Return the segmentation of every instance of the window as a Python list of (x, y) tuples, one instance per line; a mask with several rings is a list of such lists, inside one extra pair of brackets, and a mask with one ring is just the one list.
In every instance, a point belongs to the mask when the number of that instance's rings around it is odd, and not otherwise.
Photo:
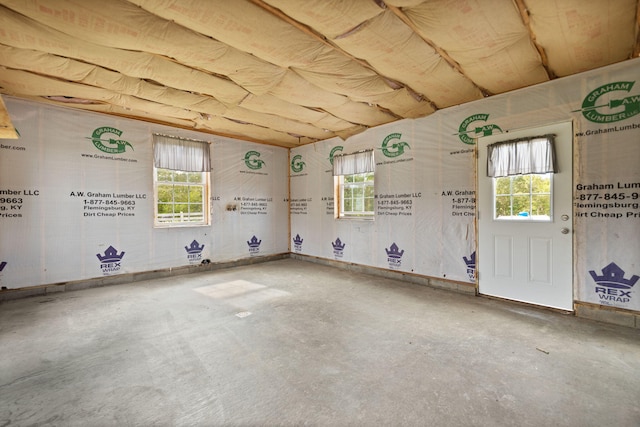
[(334, 210), (336, 218), (374, 219), (375, 193), (374, 189), (375, 163), (372, 149), (360, 152), (333, 157), (333, 162), (334, 187), (335, 191)]
[(552, 174), (528, 174), (494, 178), (494, 219), (503, 220), (551, 221), (552, 217)]
[(173, 171), (168, 169), (155, 168), (156, 198), (156, 225), (170, 225), (174, 224), (189, 225), (207, 225), (205, 214), (208, 210), (206, 204), (208, 189), (207, 190), (208, 173), (200, 172)]
[(355, 217), (360, 218), (373, 217), (374, 213), (374, 172), (349, 175), (343, 175), (336, 177), (338, 180), (338, 190), (339, 208), (338, 217), (341, 218)]
[(554, 141), (554, 135), (542, 135), (494, 143), (487, 147), (487, 176), (493, 177), (494, 211), (494, 219), (504, 220), (552, 221), (552, 175), (558, 171), (555, 158)]
[(209, 205), (209, 181), (210, 169), (209, 146), (207, 142), (196, 141), (162, 135), (154, 135), (154, 175), (155, 209), (155, 226), (160, 227), (185, 226), (198, 226), (210, 224)]

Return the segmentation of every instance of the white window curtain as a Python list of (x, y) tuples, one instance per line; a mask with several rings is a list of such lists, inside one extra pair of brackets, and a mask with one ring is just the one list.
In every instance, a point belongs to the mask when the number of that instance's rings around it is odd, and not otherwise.
[(164, 135), (153, 134), (154, 148), (154, 163), (156, 168), (185, 171), (190, 172), (210, 172), (210, 144), (206, 142), (186, 139)]
[(350, 175), (362, 173), (375, 172), (374, 150), (366, 150), (350, 154), (333, 156), (333, 176)]
[(488, 146), (487, 177), (502, 177), (514, 175), (554, 173), (558, 172), (556, 162), (554, 146), (554, 135), (544, 135), (495, 143)]

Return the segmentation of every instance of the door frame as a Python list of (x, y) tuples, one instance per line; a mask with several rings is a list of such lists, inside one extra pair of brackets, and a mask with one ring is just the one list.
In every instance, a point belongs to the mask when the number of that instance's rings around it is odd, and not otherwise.
[[(564, 209), (562, 213), (557, 208), (555, 200), (552, 208), (554, 217), (553, 223), (557, 224), (559, 229), (562, 225), (568, 226), (571, 231), (570, 242), (571, 247), (570, 254), (570, 264), (568, 268), (568, 286), (570, 290), (570, 301), (565, 301), (567, 296), (563, 298), (564, 303), (556, 305), (540, 304), (533, 302), (510, 297), (483, 293), (481, 289), (481, 277), (487, 277), (487, 273), (482, 271), (481, 262), (483, 255), (480, 242), (482, 233), (480, 215), (483, 215), (483, 222), (488, 214), (493, 219), (493, 190), (491, 194), (491, 212), (481, 212), (482, 206), (480, 199), (480, 182), (482, 171), (480, 148), (480, 137), (476, 142), (476, 157), (475, 161), (476, 181), (476, 194), (478, 198), (476, 205), (476, 271), (477, 291), (479, 295), (500, 299), (519, 302), (536, 306), (555, 309), (572, 313), (575, 309), (575, 288), (574, 284), (575, 274), (575, 237), (574, 233), (575, 225), (573, 199), (574, 164), (575, 158), (574, 148), (575, 144), (574, 128), (576, 123), (572, 120), (564, 120), (555, 122), (511, 130), (502, 134), (489, 136), (491, 142), (495, 142), (522, 137), (521, 133), (529, 133), (529, 136), (534, 135), (544, 134), (547, 127), (569, 125), (570, 129), (566, 130), (569, 141), (563, 141), (564, 147), (570, 151), (567, 155), (570, 165), (559, 164), (559, 172), (563, 172), (563, 168), (570, 176), (565, 178), (565, 184), (568, 188), (569, 198), (568, 209)], [(569, 220), (565, 223), (561, 222), (562, 215), (569, 215)], [(487, 146), (483, 144), (483, 150)], [(509, 133), (514, 134), (513, 138)]]

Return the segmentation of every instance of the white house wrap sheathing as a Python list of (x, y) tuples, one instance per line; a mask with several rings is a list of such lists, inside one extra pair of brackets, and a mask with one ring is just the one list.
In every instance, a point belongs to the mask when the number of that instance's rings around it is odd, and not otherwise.
[[(204, 260), (215, 262), (288, 252), (287, 189), (287, 149), (234, 140), (126, 119), (120, 119), (11, 98), (6, 98), (7, 109), (21, 137), (16, 140), (2, 140), (0, 155), (0, 230), (2, 241), (0, 248), (0, 285), (10, 289), (199, 264)], [(153, 228), (154, 206), (152, 133), (211, 141), (211, 225), (198, 227)], [(101, 128), (102, 139), (124, 140), (123, 150), (100, 151), (93, 143), (94, 133)], [(108, 254), (111, 247), (121, 259), (111, 262), (101, 262)], [(248, 246), (255, 236), (258, 246)]]
[[(503, 133), (508, 140), (508, 130), (529, 129), (552, 123), (573, 120), (574, 180), (573, 226), (574, 232), (574, 300), (640, 311), (640, 164), (640, 86), (636, 83), (640, 69), (640, 59), (629, 62), (549, 82), (544, 84), (437, 112), (426, 118), (402, 121), (368, 130), (345, 141), (334, 139), (291, 150), (291, 243), (293, 252), (347, 262), (460, 281), (475, 281), (468, 265), (476, 246), (474, 226), (475, 200), (475, 173), (474, 138)], [(335, 220), (333, 213), (333, 182), (330, 159), (332, 154), (353, 152), (374, 148), (377, 166), (375, 173), (376, 212), (374, 220)]]
[[(474, 284), (475, 139), (487, 134), (508, 136), (509, 130), (532, 129), (550, 123), (572, 121), (574, 130), (573, 199), (574, 261), (574, 300), (640, 312), (637, 284), (640, 280), (640, 145), (640, 97), (637, 81), (640, 60), (635, 60), (446, 110), (421, 119), (409, 119), (365, 131), (344, 141), (336, 138), (290, 150), (221, 138), (212, 140), (212, 226), (174, 229), (153, 228), (152, 132), (206, 140), (204, 134), (7, 98), (6, 107), (21, 138), (2, 141), (0, 148), (0, 231), (3, 237), (0, 249), (0, 284), (10, 289), (189, 265), (207, 258), (213, 262), (293, 251), (297, 253), (426, 276)], [(376, 163), (376, 214), (374, 220), (334, 220), (331, 155), (374, 148)], [(92, 142), (93, 132), (103, 127), (128, 143), (121, 152), (109, 154), (98, 151)], [(112, 252), (120, 260), (110, 264), (101, 261)], [(195, 255), (188, 251), (193, 244), (200, 251)], [(287, 171), (292, 192), (287, 192)]]
[[(473, 137), (568, 120), (574, 122), (574, 163), (575, 299), (638, 311), (639, 242), (637, 217), (638, 151), (638, 59), (557, 81), (552, 79), (624, 60), (637, 53), (637, 1), (525, 0), (390, 0), (384, 1), (206, 0), (0, 0), (0, 92), (18, 97), (53, 103), (76, 98), (74, 107), (292, 147), (291, 193), (292, 234), (310, 233), (296, 242), (285, 242), (286, 225), (286, 150), (267, 148), (229, 138), (214, 138), (213, 225), (207, 234), (194, 235), (214, 262), (246, 256), (244, 231), (255, 222), (256, 233), (268, 235), (260, 249), (267, 254), (289, 249), (303, 253), (448, 279), (471, 281), (467, 264), (476, 246), (473, 226)], [(200, 133), (59, 109), (8, 97), (7, 109), (22, 138), (1, 143), (0, 190), (5, 191), (0, 227), (3, 238), (0, 281), (19, 287), (96, 277), (96, 246), (131, 244), (122, 273), (184, 265), (182, 242), (192, 230), (158, 230), (151, 228), (149, 166), (150, 134), (156, 130), (204, 139)], [(376, 149), (378, 212), (374, 222), (332, 220), (329, 153)], [(132, 217), (103, 217), (97, 224), (72, 194), (80, 183), (88, 187), (78, 191), (145, 195)], [(119, 129), (135, 149), (117, 160), (81, 156), (98, 125)], [(270, 174), (264, 175), (241, 165), (246, 154), (258, 151)], [(272, 198), (270, 202), (247, 200), (246, 213), (225, 209), (239, 199)], [(268, 216), (248, 213), (255, 203), (268, 203)], [(485, 95), (547, 82), (539, 86), (485, 99)], [(74, 259), (73, 272), (55, 264), (60, 257)], [(401, 257), (390, 263), (387, 253), (394, 242)], [(607, 274), (620, 288), (603, 286)], [(337, 236), (347, 246), (334, 251)]]

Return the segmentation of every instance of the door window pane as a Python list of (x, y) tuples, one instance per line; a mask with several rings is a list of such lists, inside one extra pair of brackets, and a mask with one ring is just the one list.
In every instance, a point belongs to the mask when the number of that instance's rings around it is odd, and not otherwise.
[(494, 198), (494, 220), (507, 220), (552, 221), (552, 174), (530, 174), (493, 178)]

